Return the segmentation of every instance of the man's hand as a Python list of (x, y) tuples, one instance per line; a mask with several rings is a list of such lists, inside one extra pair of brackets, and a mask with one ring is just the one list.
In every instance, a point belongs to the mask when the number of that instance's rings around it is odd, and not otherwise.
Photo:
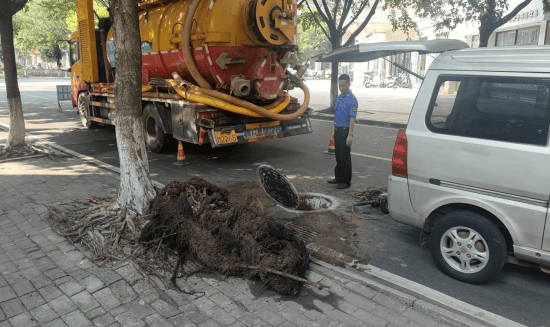
[(352, 145), (353, 139), (353, 134), (349, 134), (347, 137), (346, 142), (346, 146), (350, 147)]

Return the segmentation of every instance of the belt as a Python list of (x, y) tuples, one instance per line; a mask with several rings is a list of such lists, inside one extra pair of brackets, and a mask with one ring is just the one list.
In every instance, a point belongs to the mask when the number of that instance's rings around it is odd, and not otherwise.
[(335, 126), (336, 131), (337, 130), (340, 130), (349, 129), (349, 127), (341, 127)]

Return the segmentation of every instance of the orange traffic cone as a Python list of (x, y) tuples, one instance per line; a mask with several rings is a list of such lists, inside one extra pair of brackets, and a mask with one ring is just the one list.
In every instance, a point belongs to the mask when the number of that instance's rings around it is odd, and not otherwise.
[(323, 153), (334, 155), (335, 153), (335, 146), (334, 137), (332, 134), (330, 140), (328, 150)]
[(186, 162), (183, 146), (181, 141), (178, 141), (178, 145), (177, 160), (173, 165), (181, 166), (190, 164)]
[(204, 141), (204, 138), (206, 134), (206, 129), (202, 127), (200, 127), (198, 143), (199, 146), (202, 146)]

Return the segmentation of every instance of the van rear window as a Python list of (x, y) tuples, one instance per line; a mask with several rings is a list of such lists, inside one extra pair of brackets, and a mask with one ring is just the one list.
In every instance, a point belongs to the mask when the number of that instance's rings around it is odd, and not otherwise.
[(432, 132), (499, 141), (539, 145), (546, 145), (548, 141), (548, 136), (550, 121), (549, 103), (550, 93), (550, 79), (544, 78), (523, 78), (509, 77), (505, 78), (482, 76), (442, 76), (438, 79), (436, 91), (432, 98), (426, 119), (427, 126)]

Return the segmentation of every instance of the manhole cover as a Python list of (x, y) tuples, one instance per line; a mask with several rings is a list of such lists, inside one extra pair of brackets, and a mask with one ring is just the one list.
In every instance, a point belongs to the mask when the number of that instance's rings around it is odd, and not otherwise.
[(271, 166), (263, 164), (258, 167), (257, 172), (258, 177), (262, 186), (268, 195), (275, 201), (286, 208), (293, 209), (297, 209), (300, 204), (300, 199), (297, 190), (287, 177)]

